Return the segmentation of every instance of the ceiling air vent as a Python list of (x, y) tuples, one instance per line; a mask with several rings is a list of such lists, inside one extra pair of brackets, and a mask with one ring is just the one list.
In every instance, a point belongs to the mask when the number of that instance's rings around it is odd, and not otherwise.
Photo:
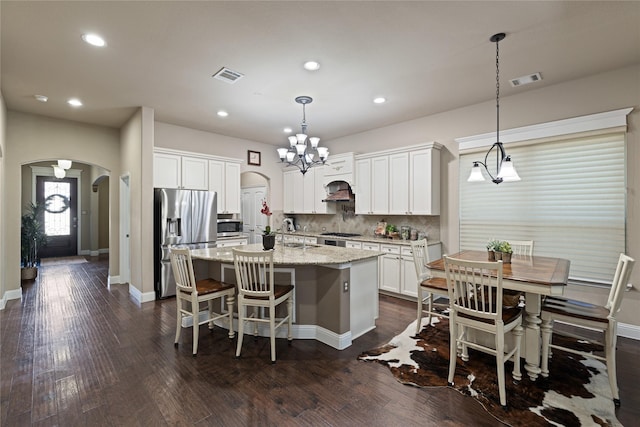
[(531, 83), (533, 83), (542, 80), (542, 76), (539, 72), (513, 79), (509, 80), (512, 87), (516, 87)]
[(244, 74), (237, 72), (223, 66), (219, 71), (215, 73), (212, 77), (230, 84), (233, 84), (244, 76)]

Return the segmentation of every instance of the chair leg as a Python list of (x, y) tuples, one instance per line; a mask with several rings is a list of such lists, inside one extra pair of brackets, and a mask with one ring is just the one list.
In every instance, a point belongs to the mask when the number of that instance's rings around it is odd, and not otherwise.
[(461, 344), (460, 347), (460, 355), (461, 359), (465, 362), (469, 361), (468, 348), (468, 347), (465, 342), (467, 338), (467, 334), (468, 330), (464, 325), (460, 325), (460, 330), (458, 331), (460, 339)]
[[(209, 300), (207, 305), (208, 307), (208, 313), (209, 319), (213, 318), (214, 310), (213, 304), (213, 300)], [(208, 327), (211, 331), (214, 327), (214, 321), (210, 321), (208, 324)]]
[(427, 326), (431, 326), (432, 317), (433, 307), (433, 293), (429, 292), (428, 295), (428, 317)]
[(521, 345), (522, 339), (524, 332), (524, 330), (520, 324), (514, 328), (513, 333), (515, 337), (515, 343), (516, 349), (514, 355), (514, 368), (512, 374), (514, 380), (519, 382), (522, 378), (521, 371)]
[(292, 326), (293, 304), (292, 297), (289, 297), (287, 301), (288, 324), (288, 341), (291, 342), (292, 340)]
[(182, 305), (181, 299), (177, 296), (176, 304), (177, 308), (176, 323), (176, 331), (174, 345), (178, 345), (181, 333), (182, 327), (181, 323), (182, 323), (181, 307)]
[(421, 322), (423, 310), (423, 291), (420, 285), (418, 285), (417, 314), (417, 318), (416, 335), (420, 334), (421, 328)]
[(238, 305), (238, 336), (237, 343), (236, 358), (240, 357), (243, 339), (244, 331), (244, 327), (246, 312), (246, 307), (240, 302)]
[(193, 330), (193, 356), (196, 356), (198, 347), (199, 325), (198, 319), (199, 315), (199, 313), (195, 309), (192, 314), (193, 324), (192, 326)]
[(614, 403), (616, 407), (620, 406), (619, 392), (617, 384), (616, 358), (615, 353), (617, 339), (616, 328), (617, 330), (615, 323), (609, 325), (609, 328), (605, 332), (605, 351), (607, 371), (608, 375)]
[(496, 361), (498, 384), (499, 390), (500, 404), (504, 407), (506, 407), (506, 398), (505, 375), (505, 364), (504, 341), (504, 332), (498, 331), (499, 332), (496, 336)]
[(235, 335), (233, 328), (233, 308), (235, 300), (235, 297), (232, 295), (226, 297), (228, 314), (229, 332), (229, 338), (232, 339)]
[(548, 369), (549, 359), (550, 355), (549, 352), (552, 336), (553, 322), (551, 319), (547, 319), (543, 318), (540, 326), (541, 334), (542, 347), (541, 352), (541, 375), (544, 377), (548, 377), (549, 373), (549, 367)]
[[(457, 358), (457, 348), (458, 338), (455, 327), (450, 327), (450, 346), (449, 363), (448, 384), (453, 386), (454, 382), (454, 378)], [(450, 325), (455, 325), (456, 319), (454, 314), (450, 312)]]
[(269, 313), (269, 317), (270, 337), (271, 359), (272, 363), (276, 363), (276, 359), (275, 336), (275, 308), (270, 306)]

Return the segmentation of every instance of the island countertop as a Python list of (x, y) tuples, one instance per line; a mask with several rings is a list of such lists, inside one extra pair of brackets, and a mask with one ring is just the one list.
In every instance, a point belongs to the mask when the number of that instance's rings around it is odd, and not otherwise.
[[(295, 244), (288, 246), (277, 243), (274, 249), (274, 264), (281, 265), (319, 265), (342, 264), (374, 258), (384, 254), (381, 252), (332, 246), (307, 244), (303, 250), (302, 244)], [(227, 262), (233, 262), (233, 255), (231, 247), (223, 247), (221, 248), (193, 249), (191, 253), (192, 258), (212, 261)], [(258, 251), (262, 250), (262, 244), (250, 244), (241, 246), (241, 250)]]

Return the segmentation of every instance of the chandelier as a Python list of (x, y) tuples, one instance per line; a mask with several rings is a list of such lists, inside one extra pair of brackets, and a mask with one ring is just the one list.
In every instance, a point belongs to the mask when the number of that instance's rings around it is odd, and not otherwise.
[[(506, 154), (504, 147), (499, 138), (499, 92), (500, 88), (499, 77), (499, 42), (506, 37), (505, 33), (499, 33), (492, 36), (489, 41), (496, 43), (496, 137), (496, 142), (490, 148), (485, 156), (484, 162), (474, 160), (472, 169), (467, 182), (476, 182), (485, 181), (480, 165), (482, 165), (494, 184), (499, 184), (502, 182), (517, 181), (521, 180), (514, 167), (510, 156)], [(488, 168), (487, 163), (488, 155), (495, 149), (496, 153), (496, 176), (492, 175)]]
[(72, 162), (71, 160), (58, 160), (56, 165), (52, 165), (52, 167), (54, 171), (54, 176), (59, 179), (65, 178), (67, 169), (71, 168)]
[(329, 153), (328, 148), (318, 146), (320, 138), (316, 137), (308, 137), (306, 133), (307, 126), (306, 121), (305, 106), (314, 100), (308, 96), (298, 96), (294, 100), (303, 107), (303, 117), (301, 125), (301, 133), (288, 137), (289, 141), (289, 147), (276, 149), (282, 163), (286, 162), (288, 166), (295, 166), (299, 168), (300, 172), (304, 175), (313, 165), (324, 164), (328, 157)]

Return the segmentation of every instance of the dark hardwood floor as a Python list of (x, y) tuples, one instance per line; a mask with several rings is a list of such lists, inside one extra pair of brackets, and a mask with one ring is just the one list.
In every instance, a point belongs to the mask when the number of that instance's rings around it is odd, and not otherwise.
[[(0, 422), (2, 426), (54, 425), (59, 426), (161, 426), (165, 425), (268, 426), (412, 426), (425, 425), (456, 426), (460, 425), (493, 426), (501, 424), (486, 413), (477, 402), (448, 388), (421, 389), (398, 383), (387, 368), (375, 363), (359, 362), (356, 358), (362, 352), (384, 344), (413, 321), (414, 303), (381, 296), (380, 317), (375, 330), (356, 340), (350, 348), (341, 352), (312, 340), (294, 340), (290, 347), (284, 339), (277, 342), (277, 364), (270, 364), (268, 338), (245, 339), (242, 359), (234, 359), (235, 340), (229, 340), (225, 331), (220, 329), (210, 332), (202, 325), (198, 356), (191, 357), (191, 330), (184, 330), (179, 348), (174, 347), (175, 301), (171, 299), (138, 305), (129, 295), (127, 285), (107, 285), (107, 257), (100, 257), (81, 264), (41, 267), (37, 281), (23, 284), (23, 301), (10, 301), (0, 314), (1, 356)], [(640, 363), (638, 357), (640, 342), (620, 338), (618, 354), (622, 407), (616, 412), (623, 425), (634, 425), (640, 417)]]

